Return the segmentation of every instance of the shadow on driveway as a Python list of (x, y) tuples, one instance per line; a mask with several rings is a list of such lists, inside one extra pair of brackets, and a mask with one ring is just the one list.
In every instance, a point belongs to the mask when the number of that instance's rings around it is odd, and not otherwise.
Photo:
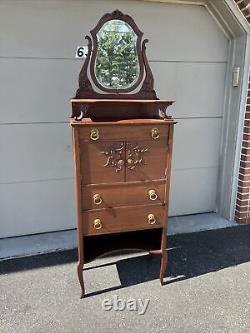
[[(175, 235), (168, 237), (168, 248), (169, 260), (166, 275), (166, 284), (172, 283), (216, 271), (250, 261), (250, 225), (242, 226), (196, 233)], [(120, 278), (121, 286), (103, 290), (86, 295), (91, 296), (137, 284), (153, 280), (159, 278), (159, 268), (160, 260), (159, 256), (145, 254), (115, 261), (115, 255), (110, 256), (111, 262), (83, 269), (85, 270), (116, 264), (117, 270)], [(0, 262), (0, 274), (5, 274), (20, 271), (65, 264), (77, 261), (77, 254), (76, 250), (65, 251), (23, 258), (13, 259)]]

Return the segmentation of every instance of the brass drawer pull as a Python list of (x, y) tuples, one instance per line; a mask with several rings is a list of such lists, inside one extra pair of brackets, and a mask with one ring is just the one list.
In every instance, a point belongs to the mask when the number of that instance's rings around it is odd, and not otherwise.
[(94, 127), (91, 131), (90, 136), (91, 140), (95, 141), (99, 139), (99, 130), (95, 128)]
[(93, 196), (93, 200), (94, 204), (99, 205), (101, 204), (103, 200), (102, 199), (100, 195), (101, 194), (94, 194)]
[(94, 228), (98, 230), (102, 228), (102, 224), (100, 219), (95, 219), (93, 223), (94, 227)]
[(154, 190), (149, 190), (148, 193), (150, 200), (154, 201), (157, 200), (158, 197), (156, 191)]
[(152, 225), (156, 223), (156, 219), (154, 215), (155, 214), (149, 214), (148, 217), (148, 223)]
[(153, 139), (158, 139), (160, 136), (160, 132), (158, 128), (153, 128), (151, 131), (151, 135)]

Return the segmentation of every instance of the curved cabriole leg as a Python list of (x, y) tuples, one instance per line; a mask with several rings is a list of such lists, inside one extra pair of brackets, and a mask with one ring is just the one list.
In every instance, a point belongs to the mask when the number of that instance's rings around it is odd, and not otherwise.
[(77, 269), (78, 277), (81, 288), (81, 297), (79, 298), (83, 298), (85, 294), (84, 284), (83, 277), (83, 264), (80, 262), (78, 262)]
[(167, 250), (163, 250), (165, 251), (162, 251), (161, 261), (160, 274), (160, 279), (161, 285), (164, 285), (164, 281), (163, 281), (167, 265), (168, 257)]

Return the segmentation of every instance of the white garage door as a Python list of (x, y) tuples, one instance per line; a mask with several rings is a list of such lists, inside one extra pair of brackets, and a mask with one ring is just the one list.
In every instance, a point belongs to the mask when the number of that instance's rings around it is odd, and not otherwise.
[(171, 108), (171, 112), (178, 120), (175, 135), (170, 214), (177, 215), (213, 211), (216, 203), (216, 185), (217, 179), (224, 93), (224, 85), (227, 62), (228, 41), (213, 19), (203, 6), (175, 4), (153, 3), (141, 1), (56, 1), (2, 0), (0, 4), (0, 70), (1, 86), (0, 91), (1, 111), (0, 152), (0, 237), (74, 228), (75, 224), (72, 166), (71, 131), (67, 121), (70, 111), (69, 99), (73, 96), (77, 86), (77, 78), (82, 62), (74, 59), (76, 45), (82, 45), (84, 37), (104, 13), (112, 11), (117, 8), (131, 15), (150, 41), (148, 45), (148, 55), (155, 79), (156, 90), (160, 98), (176, 99), (176, 104)]

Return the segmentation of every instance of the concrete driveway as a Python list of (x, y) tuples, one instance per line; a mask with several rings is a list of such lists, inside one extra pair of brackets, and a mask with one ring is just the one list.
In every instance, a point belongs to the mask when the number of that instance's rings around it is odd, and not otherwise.
[[(85, 299), (79, 300), (80, 291), (76, 273), (76, 251), (69, 251), (4, 261), (0, 262), (0, 333), (16, 332), (20, 333), (55, 332), (66, 333), (85, 332), (171, 332), (175, 333), (222, 332), (250, 332), (250, 225), (231, 228), (188, 234), (169, 236), (169, 262), (165, 285), (161, 286), (158, 279), (159, 265), (159, 257), (150, 257), (144, 253), (137, 253), (112, 256), (97, 260), (87, 265), (84, 272), (87, 296)], [(144, 302), (148, 299), (149, 304), (144, 315), (140, 315), (138, 310), (126, 308), (122, 311), (113, 308), (108, 311), (104, 309), (103, 302), (110, 304), (118, 299), (125, 304), (129, 301)]]

